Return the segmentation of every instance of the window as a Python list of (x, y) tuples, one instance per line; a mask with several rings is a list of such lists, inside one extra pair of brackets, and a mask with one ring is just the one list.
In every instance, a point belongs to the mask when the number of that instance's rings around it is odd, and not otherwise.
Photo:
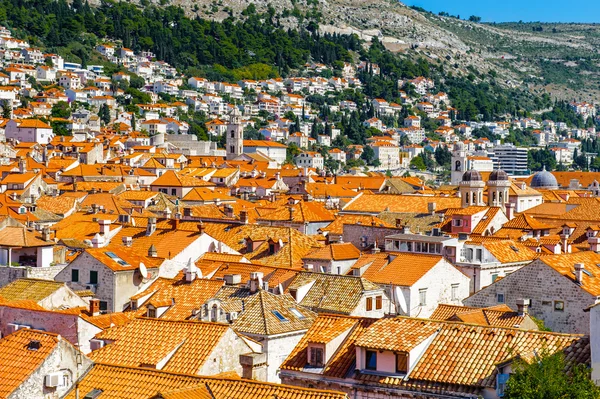
[(405, 353), (400, 353), (396, 354), (396, 372), (399, 373), (406, 374), (408, 371), (408, 355)]
[(171, 188), (171, 195), (175, 195), (173, 196), (177, 195), (177, 190), (173, 188), (172, 190)]
[(300, 319), (304, 319), (305, 317), (298, 309), (294, 308), (290, 308), (289, 310), (298, 318)]
[(381, 296), (376, 296), (376, 310), (381, 310), (382, 308), (382, 296), (380, 295)]
[(498, 397), (503, 397), (505, 394), (506, 384), (509, 378), (509, 374), (504, 374), (499, 373), (497, 376), (496, 386), (497, 394)]
[(100, 301), (99, 306), (101, 312), (106, 312), (108, 309), (108, 305), (107, 301)]
[(279, 321), (284, 322), (288, 321), (288, 319), (283, 316), (279, 311), (275, 310), (273, 310), (272, 313), (276, 316)]
[(290, 289), (289, 292), (290, 296), (295, 300), (297, 300), (297, 290), (295, 289)]
[(455, 301), (458, 300), (459, 300), (458, 295), (459, 284), (452, 284), (451, 287), (451, 300)]
[(98, 284), (98, 272), (96, 271), (90, 271), (89, 278), (89, 284)]
[(373, 308), (373, 301), (371, 297), (368, 297), (366, 300), (366, 311), (371, 311)]
[(557, 311), (564, 311), (564, 301), (554, 301), (554, 310)]
[(366, 351), (366, 355), (365, 368), (368, 370), (376, 370), (377, 368), (377, 352), (368, 350)]
[(71, 272), (71, 281), (74, 282), (79, 282), (79, 270), (77, 269), (72, 269)]
[(323, 349), (321, 348), (317, 348), (311, 347), (310, 350), (310, 359), (309, 361), (310, 365), (314, 366), (319, 367), (323, 366)]
[(476, 249), (476, 260), (481, 261), (482, 259), (482, 249)]
[(154, 318), (156, 318), (156, 309), (154, 308), (148, 307), (147, 312), (147, 317)]
[(505, 303), (505, 297), (503, 293), (497, 293), (497, 303)]
[(453, 226), (457, 227), (461, 227), (462, 225), (462, 220), (460, 219), (454, 219), (453, 222)]
[(492, 274), (491, 277), (492, 283), (495, 282), (498, 277), (498, 274), (496, 273), (494, 274)]
[(419, 289), (419, 306), (426, 306), (426, 296), (427, 290), (426, 288), (424, 289)]

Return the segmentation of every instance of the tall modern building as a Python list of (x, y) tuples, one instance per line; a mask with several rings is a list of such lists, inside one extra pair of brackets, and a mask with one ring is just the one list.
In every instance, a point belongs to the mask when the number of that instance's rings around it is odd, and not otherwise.
[(517, 147), (510, 144), (495, 146), (490, 157), (494, 163), (494, 169), (500, 169), (511, 175), (524, 175), (528, 174), (527, 156), (528, 150), (527, 148)]

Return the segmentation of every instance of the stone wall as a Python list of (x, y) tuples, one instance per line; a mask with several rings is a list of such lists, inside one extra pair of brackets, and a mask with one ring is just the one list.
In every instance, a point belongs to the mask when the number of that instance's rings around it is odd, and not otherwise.
[(376, 240), (380, 249), (384, 249), (385, 245), (385, 237), (403, 232), (400, 228), (390, 228), (378, 226), (354, 224), (353, 225), (345, 224), (343, 228), (343, 242), (351, 243), (358, 249), (363, 250), (374, 244)]
[[(484, 307), (498, 305), (498, 294), (503, 294), (505, 303), (516, 311), (517, 309), (516, 303), (518, 299), (531, 299), (529, 313), (533, 316), (544, 321), (546, 327), (555, 332), (589, 334), (589, 312), (585, 312), (584, 309), (595, 303), (595, 299), (574, 281), (562, 275), (539, 260), (508, 275), (500, 280), (468, 297), (463, 301), (466, 306)], [(562, 301), (564, 305), (564, 310), (555, 309), (556, 301)]]
[(54, 280), (55, 276), (67, 266), (65, 265), (59, 265), (41, 268), (24, 266), (0, 266), (0, 288), (20, 278), (33, 278), (47, 280)]

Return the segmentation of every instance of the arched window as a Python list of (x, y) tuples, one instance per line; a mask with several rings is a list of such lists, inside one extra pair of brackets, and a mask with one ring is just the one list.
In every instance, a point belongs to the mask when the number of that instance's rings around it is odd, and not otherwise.
[(461, 169), (461, 163), (460, 161), (456, 161), (455, 164), (455, 171), (460, 171)]
[(231, 130), (230, 137), (233, 138), (235, 137), (235, 131), (233, 130)]

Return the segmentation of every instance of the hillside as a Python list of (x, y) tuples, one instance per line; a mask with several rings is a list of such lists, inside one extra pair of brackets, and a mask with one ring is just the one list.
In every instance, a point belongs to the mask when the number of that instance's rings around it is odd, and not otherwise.
[[(259, 11), (266, 11), (271, 7), (278, 14), (288, 15), (277, 20), (283, 26), (292, 27), (304, 21), (293, 16), (295, 8), (301, 13), (308, 12), (319, 20), (321, 32), (350, 34), (354, 33), (367, 42), (375, 35), (392, 51), (405, 53), (410, 57), (424, 57), (430, 61), (446, 63), (460, 73), (468, 74), (473, 68), (484, 74), (493, 69), (505, 85), (519, 87), (526, 85), (535, 93), (547, 92), (556, 97), (564, 99), (592, 100), (600, 95), (600, 67), (599, 63), (600, 27), (596, 25), (574, 24), (545, 24), (535, 23), (479, 24), (415, 10), (393, 0), (253, 0), (249, 1), (233, 0), (158, 0), (153, 2), (158, 5), (178, 5), (185, 9), (188, 15), (220, 21), (230, 16), (243, 18), (242, 12), (252, 2)], [(149, 4), (150, 0), (141, 0), (142, 5)]]

